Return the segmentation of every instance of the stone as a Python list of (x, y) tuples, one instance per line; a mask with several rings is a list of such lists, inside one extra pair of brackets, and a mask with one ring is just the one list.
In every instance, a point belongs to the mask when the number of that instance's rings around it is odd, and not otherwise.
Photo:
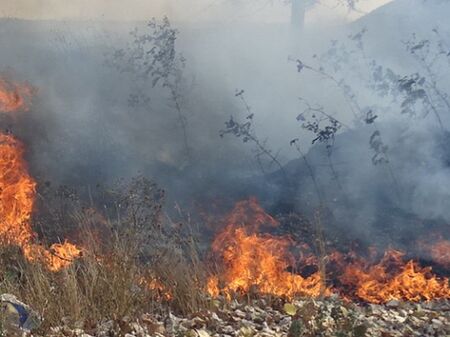
[(13, 328), (19, 328), (28, 331), (35, 329), (41, 324), (41, 317), (30, 307), (26, 304), (18, 300), (14, 295), (8, 294), (2, 294), (0, 297), (1, 311), (4, 318), (4, 322), (6, 330)]
[(392, 300), (388, 302), (387, 301), (386, 306), (389, 308), (398, 308), (400, 306), (400, 302), (397, 300)]

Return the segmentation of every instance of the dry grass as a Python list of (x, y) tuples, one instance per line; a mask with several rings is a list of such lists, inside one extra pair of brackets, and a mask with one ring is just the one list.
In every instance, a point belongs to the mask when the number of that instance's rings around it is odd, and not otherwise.
[(119, 240), (113, 243), (109, 254), (100, 258), (87, 254), (67, 268), (57, 273), (51, 272), (40, 262), (32, 263), (16, 257), (16, 264), (13, 270), (3, 270), (2, 276), (1, 291), (14, 294), (21, 300), (31, 306), (45, 318), (43, 329), (65, 323), (71, 326), (90, 326), (107, 319), (117, 320), (129, 315), (151, 310), (157, 295), (154, 290), (148, 288), (142, 280), (149, 275), (147, 271), (139, 266), (133, 252), (127, 249), (123, 242)]
[(67, 268), (59, 272), (51, 272), (42, 263), (26, 261), (18, 247), (0, 247), (0, 292), (13, 294), (36, 310), (45, 319), (41, 329), (45, 332), (51, 327), (65, 324), (71, 327), (82, 327), (87, 329), (107, 320), (119, 321), (125, 317), (138, 317), (141, 313), (164, 310), (170, 307), (172, 311), (188, 314), (203, 309), (208, 303), (202, 289), (205, 274), (197, 252), (194, 237), (180, 226), (176, 226), (162, 217), (161, 206), (147, 193), (154, 193), (153, 187), (145, 186), (140, 181), (122, 193), (118, 203), (110, 203), (112, 208), (100, 214), (90, 208), (73, 210), (63, 216), (70, 217), (70, 223), (78, 223), (77, 242), (83, 249), (83, 256), (75, 261)]

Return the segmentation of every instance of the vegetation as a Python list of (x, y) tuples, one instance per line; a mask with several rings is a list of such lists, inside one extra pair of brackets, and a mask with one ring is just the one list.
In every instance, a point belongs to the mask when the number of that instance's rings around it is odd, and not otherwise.
[[(79, 195), (77, 191), (66, 186), (55, 188), (49, 183), (40, 186), (33, 226), (39, 237), (35, 239), (48, 246), (64, 237), (71, 237), (83, 253), (67, 267), (56, 272), (48, 269), (43, 261), (26, 259), (18, 246), (0, 245), (0, 292), (15, 295), (46, 318), (40, 328), (43, 333), (62, 322), (70, 326), (88, 328), (109, 319), (118, 325), (129, 316), (138, 316), (143, 313), (171, 311), (186, 315), (208, 308), (211, 302), (203, 289), (209, 277), (198, 247), (198, 240), (189, 220), (175, 221), (164, 211), (165, 192), (152, 181), (140, 177), (129, 181), (121, 181), (112, 188), (97, 187), (95, 191), (89, 189), (86, 195)], [(386, 171), (390, 184), (396, 193), (400, 204), (404, 197), (402, 182), (392, 157), (392, 142), (399, 142), (415, 121), (428, 121), (437, 135), (448, 134), (445, 121), (450, 109), (450, 90), (443, 84), (450, 61), (450, 52), (440, 31), (436, 27), (429, 38), (418, 38), (415, 34), (404, 43), (405, 51), (417, 65), (417, 71), (411, 74), (400, 74), (368, 56), (365, 46), (366, 28), (351, 34), (345, 42), (333, 41), (328, 51), (321, 55), (314, 55), (311, 64), (297, 58), (294, 63), (301, 78), (306, 71), (318, 77), (319, 84), (331, 83), (340, 93), (354, 119), (349, 122), (340, 119), (337, 112), (326, 108), (326, 102), (311, 103), (305, 96), (300, 98), (301, 108), (296, 117), (299, 132), (291, 137), (290, 144), (298, 153), (307, 177), (312, 183), (317, 199), (311, 219), (308, 223), (312, 228), (313, 244), (316, 251), (314, 265), (320, 275), (320, 298), (326, 293), (329, 262), (324, 226), (324, 214), (332, 214), (333, 207), (329, 191), (332, 187), (323, 187), (316, 167), (308, 155), (309, 147), (325, 152), (328, 170), (334, 186), (345, 199), (348, 195), (346, 181), (336, 165), (336, 153), (339, 146), (339, 133), (357, 130), (369, 130), (365, 135), (369, 164)], [(166, 95), (178, 122), (186, 161), (191, 160), (195, 152), (189, 141), (188, 119), (183, 104), (187, 95), (185, 73), (186, 59), (175, 49), (178, 32), (166, 17), (161, 21), (151, 20), (143, 32), (137, 29), (131, 32), (131, 42), (126, 48), (114, 50), (107, 64), (136, 80), (136, 90), (130, 95), (128, 103), (133, 108), (142, 103), (147, 110), (155, 88)], [(222, 138), (230, 135), (250, 145), (264, 178), (281, 177), (287, 190), (299, 174), (289, 177), (285, 164), (267, 140), (261, 138), (255, 127), (256, 115), (247, 101), (244, 90), (237, 90), (235, 96), (243, 106), (245, 117), (231, 116), (219, 134)], [(294, 315), (289, 336), (317, 336), (323, 329), (322, 309), (312, 300), (304, 303)], [(339, 336), (363, 336), (368, 329), (342, 308), (330, 310)], [(386, 133), (393, 114), (401, 116), (404, 129), (387, 138)], [(353, 9), (358, 1), (345, 1)], [(49, 249), (57, 258), (65, 259)], [(0, 335), (3, 322), (0, 316)], [(252, 233), (257, 240), (259, 233)], [(293, 225), (299, 227), (300, 220)]]
[[(44, 319), (41, 329), (44, 333), (51, 327), (59, 326), (62, 322), (71, 327), (80, 327), (87, 329), (107, 320), (112, 320), (117, 324), (127, 317), (139, 317), (139, 314), (165, 311), (167, 305), (175, 312), (186, 314), (200, 310), (208, 305), (206, 298), (201, 289), (205, 272), (199, 261), (194, 237), (188, 228), (183, 225), (171, 223), (162, 213), (163, 193), (154, 183), (143, 178), (138, 178), (128, 183), (121, 182), (116, 189), (105, 191), (102, 200), (105, 204), (103, 213), (84, 206), (59, 214), (63, 223), (71, 223), (74, 219), (78, 225), (78, 244), (83, 253), (66, 268), (57, 272), (50, 271), (44, 263), (37, 261), (27, 261), (18, 247), (10, 246), (2, 246), (0, 256), (0, 292), (15, 295), (39, 313)], [(56, 213), (48, 211), (47, 216)]]

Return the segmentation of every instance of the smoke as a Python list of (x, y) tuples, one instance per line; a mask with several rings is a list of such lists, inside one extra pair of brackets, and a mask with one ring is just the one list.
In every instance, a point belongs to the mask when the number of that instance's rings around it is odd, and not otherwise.
[(0, 2), (2, 9), (2, 15), (6, 17), (15, 17), (19, 18), (49, 20), (79, 19), (84, 20), (88, 19), (129, 20), (141, 20), (152, 16), (167, 15), (171, 14), (171, 5), (164, 1), (156, 1), (134, 0), (125, 2), (116, 0), (109, 1), (105, 0), (96, 0), (92, 1), (84, 0), (69, 1), (47, 0), (18, 0), (13, 2), (5, 0)]
[[(288, 1), (268, 1), (210, 0), (192, 0), (188, 2), (179, 0), (130, 0), (125, 2), (118, 0), (77, 0), (71, 1), (49, 0), (17, 0), (13, 2), (6, 0), (1, 0), (0, 4), (1, 8), (0, 16), (37, 20), (92, 20), (137, 21), (146, 20), (152, 17), (170, 16), (174, 20), (180, 22), (234, 22), (238, 21), (269, 22), (289, 22), (290, 5)], [(310, 22), (330, 20), (337, 17), (355, 19), (366, 13), (389, 2), (391, 0), (369, 0), (359, 1), (357, 5), (358, 11), (350, 12), (336, 0), (322, 0), (307, 14)]]
[[(134, 44), (128, 33), (135, 28), (147, 29), (142, 22), (71, 22), (2, 20), (0, 38), (8, 47), (1, 55), (0, 66), (18, 79), (28, 81), (38, 89), (31, 111), (22, 114), (20, 122), (6, 126), (24, 140), (32, 173), (41, 183), (46, 180), (85, 188), (140, 174), (153, 178), (168, 190), (172, 199), (188, 201), (244, 197), (254, 193), (275, 211), (283, 205), (307, 213), (318, 206), (316, 191), (303, 159), (290, 142), (297, 137), (313, 170), (327, 205), (331, 210), (330, 220), (340, 231), (350, 229), (355, 236), (369, 241), (381, 223), (391, 222), (393, 227), (403, 228), (416, 219), (449, 219), (448, 203), (450, 196), (446, 189), (449, 179), (446, 132), (440, 131), (431, 112), (425, 117), (420, 109), (415, 117), (400, 114), (399, 101), (392, 103), (389, 97), (381, 97), (365, 84), (360, 75), (370, 73), (366, 67), (373, 60), (403, 76), (422, 71), (402, 44), (413, 32), (428, 37), (436, 22), (445, 36), (449, 27), (440, 18), (444, 5), (416, 0), (413, 5), (407, 1), (398, 1), (349, 25), (339, 26), (334, 22), (309, 24), (301, 34), (287, 24), (262, 22), (174, 24), (180, 31), (176, 47), (186, 58), (181, 106), (192, 156), (188, 161), (183, 152), (183, 135), (174, 103), (166, 88), (138, 81), (127, 73), (122, 73), (107, 64), (116, 50)], [(331, 40), (344, 41), (351, 52), (350, 61), (358, 51), (349, 35), (359, 33), (364, 26), (368, 31), (364, 38), (365, 57), (358, 56), (358, 64), (333, 57), (338, 83), (343, 77), (356, 93), (362, 112), (372, 108), (378, 116), (375, 126), (357, 122), (341, 89), (322, 75), (304, 70), (298, 74), (296, 59), (312, 65), (329, 49)], [(349, 128), (342, 127), (336, 135), (332, 156), (339, 183), (329, 167), (326, 145), (322, 144), (311, 145), (312, 135), (303, 129), (296, 117), (306, 109), (300, 97), (311, 104), (323, 106), (324, 110)], [(254, 131), (260, 142), (284, 165), (290, 180), (287, 185), (268, 158), (255, 156), (255, 145), (229, 135), (222, 140), (218, 134), (230, 116), (244, 123), (249, 112), (235, 93), (242, 89), (253, 117)], [(60, 5), (49, 1), (48, 6), (41, 3), (16, 2), (14, 8), (21, 16), (60, 17), (83, 10), (79, 16), (95, 13), (92, 2)], [(183, 10), (183, 5), (168, 7), (136, 1), (123, 13), (125, 18), (136, 18), (132, 12), (148, 17)], [(369, 139), (377, 128), (384, 144), (388, 145), (389, 165), (373, 165)], [(98, 8), (109, 10), (107, 16), (119, 14), (114, 1), (109, 7), (98, 2)], [(438, 107), (446, 130), (449, 122), (445, 107)], [(411, 7), (421, 15), (410, 22)], [(447, 90), (448, 82), (444, 79), (440, 84)], [(41, 13), (52, 5), (52, 12)]]

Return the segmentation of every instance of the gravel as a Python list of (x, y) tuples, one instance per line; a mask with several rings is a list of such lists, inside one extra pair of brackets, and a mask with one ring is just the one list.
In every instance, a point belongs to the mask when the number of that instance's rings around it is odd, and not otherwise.
[[(304, 299), (285, 303), (281, 300), (258, 299), (246, 302), (214, 300), (211, 309), (188, 317), (181, 317), (169, 312), (165, 315), (157, 314), (145, 314), (138, 318), (128, 318), (118, 321), (108, 321), (101, 324), (91, 331), (84, 331), (80, 329), (70, 329), (64, 326), (52, 328), (52, 333), (45, 335), (50, 337), (71, 336), (89, 337), (94, 336), (104, 337), (119, 336), (130, 337), (134, 336), (147, 337), (151, 336), (198, 337), (260, 337), (283, 336), (293, 337), (310, 336), (337, 336), (372, 337), (421, 336), (450, 337), (450, 300), (419, 303), (409, 303), (398, 301), (391, 301), (384, 305), (348, 303), (336, 297), (321, 300)], [(40, 336), (32, 333), (24, 333), (25, 336)]]

